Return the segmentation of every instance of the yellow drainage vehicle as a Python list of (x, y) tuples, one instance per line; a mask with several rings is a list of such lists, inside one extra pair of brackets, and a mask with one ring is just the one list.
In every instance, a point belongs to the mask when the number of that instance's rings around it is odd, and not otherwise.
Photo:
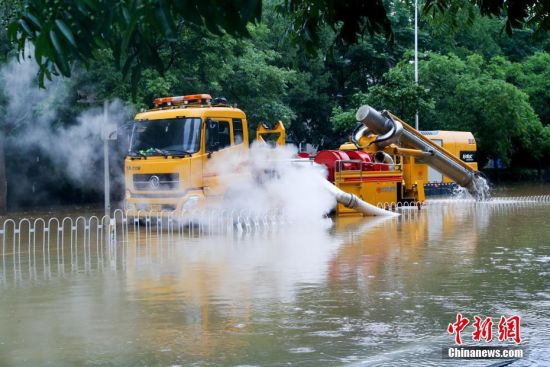
[[(163, 212), (188, 209), (209, 197), (222, 196), (225, 190), (223, 183), (218, 182), (216, 174), (209, 171), (207, 163), (211, 158), (224, 154), (248, 154), (249, 143), (248, 122), (245, 113), (240, 109), (230, 106), (224, 98), (213, 99), (208, 93), (182, 96), (160, 98), (154, 99), (154, 108), (136, 115), (132, 130), (130, 148), (125, 160), (125, 205), (127, 210), (134, 213), (141, 211)], [(263, 124), (257, 134), (259, 139), (265, 136), (278, 136), (276, 144), (284, 144), (285, 133), (283, 124), (279, 121), (272, 130)]]
[[(186, 96), (158, 98), (154, 100), (154, 108), (136, 115), (132, 131), (130, 148), (125, 160), (126, 208), (130, 213), (147, 212), (166, 212), (187, 210), (211, 197), (221, 198), (227, 189), (207, 162), (216, 155), (222, 163), (226, 154), (245, 158), (249, 152), (248, 122), (244, 111), (229, 105), (225, 99), (212, 99), (207, 93)], [(475, 194), (484, 194), (475, 165), (468, 164), (454, 155), (452, 149), (462, 152), (471, 152), (476, 145), (469, 143), (467, 148), (456, 141), (454, 146), (440, 146), (395, 116), (387, 112), (381, 113), (366, 105), (358, 109), (357, 118), (361, 123), (353, 134), (353, 144), (345, 144), (338, 150), (326, 150), (318, 152), (315, 157), (305, 158), (305, 162), (312, 160), (327, 167), (331, 190), (338, 201), (337, 211), (339, 215), (360, 214), (357, 209), (361, 208), (363, 214), (372, 212), (367, 203), (387, 206), (424, 201), (424, 184), (428, 181), (427, 166), (432, 167)], [(283, 124), (279, 121), (272, 130), (260, 123), (256, 135), (257, 139), (273, 145), (285, 144), (285, 132)], [(243, 165), (243, 172), (234, 172), (237, 176), (246, 172)], [(414, 161), (420, 159), (424, 162), (420, 165)], [(364, 204), (356, 205), (360, 199)], [(467, 139), (473, 139), (470, 133)]]
[(158, 98), (154, 100), (154, 108), (136, 115), (132, 132), (129, 152), (125, 160), (126, 209), (130, 211), (171, 211), (189, 208), (205, 197), (218, 195), (222, 192), (214, 174), (207, 171), (206, 164), (209, 159), (223, 152), (244, 152), (248, 150), (249, 143), (247, 118), (244, 112), (237, 108), (228, 105), (226, 99), (212, 99), (207, 93), (177, 97)]

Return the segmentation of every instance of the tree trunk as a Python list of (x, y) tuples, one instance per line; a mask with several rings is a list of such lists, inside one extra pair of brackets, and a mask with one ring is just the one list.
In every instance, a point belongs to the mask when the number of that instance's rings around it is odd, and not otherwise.
[(0, 215), (6, 214), (7, 210), (7, 182), (5, 161), (4, 148), (4, 136), (2, 131), (0, 129)]

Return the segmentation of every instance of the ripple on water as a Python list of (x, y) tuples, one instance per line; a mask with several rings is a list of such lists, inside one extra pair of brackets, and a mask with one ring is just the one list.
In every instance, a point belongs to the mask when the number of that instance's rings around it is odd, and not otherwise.
[(315, 349), (310, 347), (296, 347), (294, 348), (290, 348), (288, 351), (293, 354), (298, 354), (311, 353), (315, 352)]
[(391, 325), (384, 323), (370, 323), (366, 325), (365, 329), (369, 332), (375, 334), (384, 334), (388, 333), (391, 329)]
[(342, 337), (345, 335), (344, 334), (338, 331), (318, 331), (314, 332), (311, 332), (307, 334), (313, 336), (327, 337), (332, 338)]

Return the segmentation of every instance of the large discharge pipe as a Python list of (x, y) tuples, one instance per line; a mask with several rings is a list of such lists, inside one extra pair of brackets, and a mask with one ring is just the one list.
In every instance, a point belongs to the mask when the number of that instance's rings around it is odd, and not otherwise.
[(327, 180), (323, 179), (322, 181), (324, 186), (335, 198), (337, 202), (345, 206), (345, 207), (353, 209), (365, 215), (370, 216), (394, 216), (398, 215), (397, 213), (382, 209), (364, 201), (355, 195), (343, 191)]
[(396, 124), (401, 124), (392, 119), (389, 115), (383, 114), (368, 105), (361, 106), (356, 114), (357, 120), (367, 127), (371, 131), (376, 134), (383, 135), (390, 133), (392, 130), (397, 132), (395, 139), (390, 140), (393, 142), (398, 140), (402, 146), (417, 149), (428, 153), (421, 159), (429, 165), (441, 173), (449, 177), (461, 186), (466, 188), (476, 199), (484, 199), (488, 197), (488, 186), (484, 178), (481, 177), (478, 172), (474, 170), (423, 136), (411, 127), (405, 124), (402, 129), (396, 128)]

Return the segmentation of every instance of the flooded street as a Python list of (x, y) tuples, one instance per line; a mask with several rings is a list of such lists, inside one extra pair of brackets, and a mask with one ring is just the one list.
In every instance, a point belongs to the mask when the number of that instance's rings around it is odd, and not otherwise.
[[(119, 239), (119, 257), (113, 262), (96, 261), (101, 252), (93, 247), (80, 263), (73, 267), (73, 255), (61, 268), (53, 263), (45, 269), (43, 260), (26, 263), (27, 253), (23, 251), (21, 265), (15, 264), (11, 243), (5, 247), (0, 282), (0, 366), (333, 366), (458, 365), (489, 366), (497, 360), (442, 360), (442, 347), (454, 345), (454, 336), (446, 332), (448, 324), (454, 322), (458, 311), (469, 318), (491, 316), (495, 321), (493, 345), (515, 345), (496, 341), (496, 325), (500, 316), (521, 315), (521, 337), (527, 356), (511, 366), (550, 365), (550, 203), (531, 204), (502, 199), (500, 204), (435, 201), (421, 211), (405, 210), (398, 218), (340, 218), (317, 223), (279, 226), (271, 230), (229, 235), (208, 235), (174, 238), (153, 231), (149, 234)], [(496, 196), (549, 195), (550, 187), (542, 185), (497, 189)], [(484, 345), (471, 340), (472, 324), (461, 333), (466, 345)], [(36, 257), (45, 249), (39, 240)]]

